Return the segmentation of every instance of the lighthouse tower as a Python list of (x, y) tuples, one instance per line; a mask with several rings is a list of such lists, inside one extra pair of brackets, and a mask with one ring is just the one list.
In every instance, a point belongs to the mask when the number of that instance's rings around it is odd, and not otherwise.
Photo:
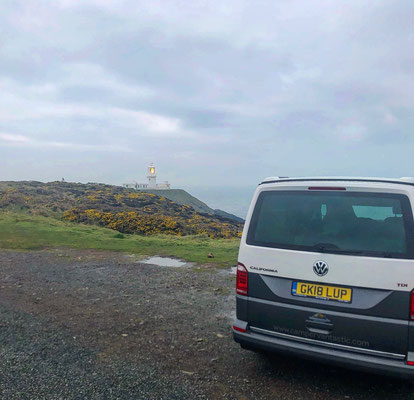
[(132, 188), (136, 190), (154, 189), (163, 190), (167, 190), (171, 189), (171, 187), (167, 180), (163, 183), (159, 184), (156, 183), (156, 171), (155, 166), (152, 164), (147, 167), (147, 175), (148, 183), (136, 183), (138, 182), (126, 183), (122, 185), (127, 188)]
[(149, 167), (148, 165), (148, 172), (147, 176), (148, 180), (148, 188), (155, 189), (157, 188), (156, 179), (156, 173), (155, 168), (153, 164), (152, 163)]

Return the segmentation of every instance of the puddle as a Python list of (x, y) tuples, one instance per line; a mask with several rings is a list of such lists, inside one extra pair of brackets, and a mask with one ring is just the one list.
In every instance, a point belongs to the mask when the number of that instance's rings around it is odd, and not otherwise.
[(229, 275), (236, 275), (237, 273), (237, 267), (235, 266), (232, 267), (227, 269), (222, 270), (219, 272), (220, 274)]
[(140, 260), (141, 263), (155, 265), (165, 267), (181, 267), (189, 263), (176, 259), (167, 257), (162, 257), (154, 256), (141, 261)]

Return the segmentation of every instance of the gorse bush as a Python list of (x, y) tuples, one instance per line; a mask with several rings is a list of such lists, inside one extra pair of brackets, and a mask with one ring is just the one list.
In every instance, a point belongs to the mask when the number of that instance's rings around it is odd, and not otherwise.
[(120, 212), (116, 213), (110, 212), (104, 212), (99, 210), (93, 209), (82, 210), (78, 208), (74, 208), (63, 213), (63, 219), (70, 221), (83, 223), (94, 224), (110, 228), (125, 233), (135, 233), (147, 235), (163, 233), (163, 234), (180, 235), (189, 235), (202, 234), (212, 238), (230, 238), (240, 236), (240, 231), (237, 226), (233, 226), (227, 223), (212, 222), (210, 218), (198, 215), (194, 215), (189, 219), (178, 216), (174, 217), (154, 214), (148, 215), (136, 212)]
[(179, 235), (204, 235), (211, 238), (227, 238), (240, 237), (243, 225), (239, 223), (221, 216), (198, 213), (191, 206), (177, 204), (163, 197), (150, 193), (138, 192), (120, 187), (100, 184), (79, 184), (63, 182), (42, 183), (38, 182), (5, 182), (0, 184), (0, 208), (7, 209), (18, 207), (26, 209), (32, 214), (57, 217), (69, 221), (97, 225), (113, 229), (122, 233), (147, 235), (158, 234)]

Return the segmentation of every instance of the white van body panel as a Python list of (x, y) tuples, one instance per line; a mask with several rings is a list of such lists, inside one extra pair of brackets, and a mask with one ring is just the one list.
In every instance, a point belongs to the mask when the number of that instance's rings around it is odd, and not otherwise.
[[(393, 183), (348, 181), (308, 181), (304, 182), (286, 181), (282, 179), (276, 183), (270, 183), (258, 186), (251, 202), (241, 240), (238, 261), (244, 265), (249, 272), (286, 278), (296, 279), (349, 286), (357, 286), (371, 288), (411, 291), (414, 287), (414, 260), (355, 256), (283, 249), (253, 246), (246, 244), (247, 232), (257, 198), (262, 191), (289, 190), (307, 191), (309, 187), (345, 187), (347, 192), (393, 193), (406, 195), (410, 200), (411, 204), (414, 204), (414, 186)], [(329, 267), (329, 272), (323, 277), (317, 276), (313, 271), (313, 264), (318, 261), (325, 261)]]

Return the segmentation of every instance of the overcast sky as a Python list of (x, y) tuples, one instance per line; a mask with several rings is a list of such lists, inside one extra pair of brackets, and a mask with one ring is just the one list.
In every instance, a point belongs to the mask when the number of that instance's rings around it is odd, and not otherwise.
[(157, 166), (160, 180), (170, 180), (174, 187), (190, 188), (213, 198), (214, 186), (220, 187), (220, 196), (226, 193), (222, 186), (252, 188), (266, 175), (343, 175), (414, 176), (414, 1), (370, 0), (312, 0), (227, 1), (191, 0), (160, 1), (82, 0), (26, 1), (2, 0), (0, 10), (0, 180), (49, 180), (92, 181), (120, 184), (126, 181), (145, 179), (145, 167), (153, 161)]

